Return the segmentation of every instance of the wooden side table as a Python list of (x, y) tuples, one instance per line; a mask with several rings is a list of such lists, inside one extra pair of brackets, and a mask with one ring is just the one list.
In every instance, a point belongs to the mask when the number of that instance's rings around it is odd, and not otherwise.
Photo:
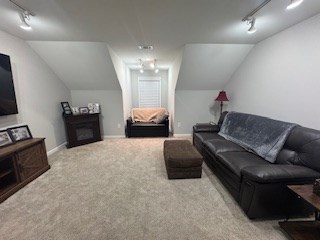
[(315, 208), (315, 221), (287, 221), (279, 222), (280, 227), (294, 240), (320, 240), (320, 196), (313, 193), (313, 185), (288, 185), (287, 187), (297, 194), (301, 198), (305, 200)]

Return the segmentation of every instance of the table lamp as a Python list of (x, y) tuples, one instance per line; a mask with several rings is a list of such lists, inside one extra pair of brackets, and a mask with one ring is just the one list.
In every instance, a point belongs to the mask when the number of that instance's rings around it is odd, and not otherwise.
[(225, 91), (220, 91), (219, 94), (215, 100), (216, 101), (220, 101), (220, 115), (222, 114), (223, 102), (228, 101), (230, 100), (228, 99)]

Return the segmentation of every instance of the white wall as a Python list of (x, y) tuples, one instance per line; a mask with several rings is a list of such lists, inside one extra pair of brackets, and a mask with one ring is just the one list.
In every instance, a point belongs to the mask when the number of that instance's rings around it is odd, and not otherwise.
[(120, 90), (120, 85), (115, 70), (114, 66), (109, 53), (108, 44), (101, 42), (55, 41), (28, 41), (29, 44), (60, 78), (70, 90)]
[(320, 14), (313, 17), (290, 28), (272, 37), (257, 44), (233, 76), (225, 88), (229, 96), (229, 110), (232, 110), (262, 115), (281, 120), (297, 123), (307, 127), (320, 129), (320, 96), (319, 92), (320, 88), (320, 67), (319, 63), (320, 55)]
[(175, 94), (175, 111), (174, 134), (192, 134), (192, 126), (198, 123), (209, 123), (210, 121), (217, 122), (220, 115), (220, 103), (214, 101), (220, 91), (210, 90), (211, 91), (203, 90), (197, 91), (181, 90), (177, 90)]
[(112, 60), (122, 91), (122, 99), (123, 107), (122, 105), (123, 113), (123, 118), (122, 122), (125, 123), (127, 118), (130, 116), (130, 112), (132, 107), (131, 86), (130, 72), (128, 68), (120, 58), (113, 50), (112, 48), (108, 47), (110, 56)]
[(31, 48), (26, 42), (4, 32), (0, 31), (0, 52), (10, 56), (13, 74), (15, 89), (17, 100), (19, 114), (15, 115), (0, 117), (0, 128), (6, 128), (13, 125), (27, 124), (29, 127), (34, 137), (45, 137), (47, 150), (51, 150), (65, 142), (64, 124), (61, 116), (62, 111), (60, 101), (70, 101), (71, 97), (70, 92), (62, 82), (47, 65)]
[(131, 77), (132, 103), (132, 107), (139, 107), (139, 102), (138, 77), (141, 76), (161, 77), (161, 107), (167, 108), (168, 106), (168, 71), (166, 70), (159, 70), (158, 74), (153, 72), (155, 71), (151, 71), (145, 70), (143, 74), (141, 74), (139, 70), (131, 70)]
[[(101, 134), (104, 136), (124, 136), (123, 110), (122, 97), (122, 92), (115, 90), (103, 90), (97, 91), (73, 90), (71, 91), (72, 105), (75, 106), (86, 106), (90, 103), (99, 103), (101, 111)], [(118, 124), (120, 124), (120, 129), (118, 125)]]
[(182, 60), (183, 50), (181, 49), (175, 59), (168, 72), (168, 110), (170, 115), (169, 117), (170, 121), (169, 126), (171, 132), (174, 132), (175, 112), (175, 91), (178, 78), (180, 70)]
[(234, 72), (239, 66), (253, 47), (251, 44), (186, 44), (184, 48), (182, 60), (178, 79), (176, 87), (176, 90), (199, 90), (218, 89), (222, 89), (226, 83), (231, 77)]

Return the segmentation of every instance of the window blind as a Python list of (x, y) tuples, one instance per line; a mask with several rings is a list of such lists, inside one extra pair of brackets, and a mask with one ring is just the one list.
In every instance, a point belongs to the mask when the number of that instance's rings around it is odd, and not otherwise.
[(139, 82), (138, 86), (139, 90), (139, 107), (144, 107), (148, 108), (157, 107), (161, 107), (161, 78), (157, 77), (139, 77)]

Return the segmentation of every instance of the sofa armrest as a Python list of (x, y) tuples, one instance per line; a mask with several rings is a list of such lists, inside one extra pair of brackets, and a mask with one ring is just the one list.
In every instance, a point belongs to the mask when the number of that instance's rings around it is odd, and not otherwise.
[(303, 181), (303, 182), (307, 181), (311, 182), (315, 179), (320, 177), (320, 173), (306, 167), (295, 165), (291, 165), (269, 164), (271, 165), (266, 165), (252, 166), (246, 167), (241, 170), (241, 174), (246, 178), (252, 180), (256, 182), (266, 183), (283, 182), (299, 182)]
[(125, 122), (127, 122), (127, 126), (132, 126), (130, 125), (134, 122), (132, 122), (132, 117), (130, 117), (132, 116), (128, 117), (127, 121)]
[(218, 132), (220, 131), (220, 127), (218, 125), (209, 123), (197, 123), (197, 124), (193, 126), (193, 132)]

